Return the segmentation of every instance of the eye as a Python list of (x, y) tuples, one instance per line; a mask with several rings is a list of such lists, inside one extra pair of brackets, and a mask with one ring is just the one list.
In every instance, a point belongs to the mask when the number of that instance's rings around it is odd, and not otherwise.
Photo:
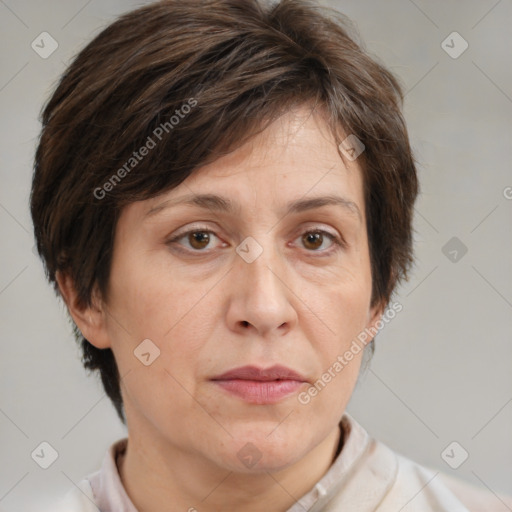
[(180, 234), (173, 238), (168, 241), (167, 244), (174, 244), (178, 243), (184, 238), (189, 244), (187, 248), (193, 252), (205, 252), (204, 249), (206, 249), (210, 243), (213, 237), (217, 238), (214, 232), (210, 230), (206, 229), (195, 229)]
[[(308, 230), (300, 235), (301, 243), (302, 241), (304, 247), (311, 250), (311, 252), (315, 252), (330, 253), (344, 245), (340, 239), (334, 235), (324, 230)], [(326, 239), (331, 242), (330, 247), (337, 246), (333, 248), (335, 249), (318, 250), (323, 246)]]
[[(310, 252), (326, 253), (329, 254), (340, 248), (345, 246), (343, 241), (334, 235), (324, 230), (309, 230), (302, 233), (296, 240), (300, 238), (303, 245)], [(167, 245), (184, 245), (187, 251), (195, 253), (202, 252), (207, 253), (208, 246), (211, 245), (213, 238), (218, 238), (214, 232), (208, 229), (197, 228), (179, 234), (167, 241)], [(326, 241), (329, 241), (331, 249), (322, 249)], [(183, 239), (186, 243), (181, 242)]]

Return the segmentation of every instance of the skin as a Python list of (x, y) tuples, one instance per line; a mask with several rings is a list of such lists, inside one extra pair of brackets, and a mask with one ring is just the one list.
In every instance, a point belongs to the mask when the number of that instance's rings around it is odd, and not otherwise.
[[(356, 161), (342, 160), (321, 113), (302, 107), (286, 114), (239, 149), (196, 171), (180, 186), (154, 199), (133, 203), (123, 209), (116, 229), (108, 298), (97, 295), (91, 308), (77, 308), (73, 286), (67, 276), (58, 274), (58, 281), (71, 314), (84, 336), (98, 348), (112, 348), (119, 368), (129, 434), (127, 453), (118, 463), (122, 482), (139, 512), (199, 510), (285, 511), (313, 487), (331, 466), (340, 437), (339, 422), (357, 382), (363, 351), (359, 352), (306, 406), (298, 401), (298, 393), (307, 390), (349, 347), (360, 332), (375, 325), (382, 315), (382, 307), (371, 308), (371, 275), (361, 170)], [(308, 381), (295, 393), (274, 404), (251, 404), (223, 390), (209, 379), (230, 369), (249, 364), (265, 368), (279, 363), (302, 373)], [(192, 206), (174, 206), (144, 218), (146, 212), (163, 201), (192, 193), (215, 193), (240, 202), (240, 212), (228, 213)], [(282, 214), (287, 202), (335, 193), (356, 204), (361, 216), (338, 205), (329, 205), (298, 213)], [(161, 354), (147, 367), (133, 353), (143, 339), (151, 339)], [(250, 235), (264, 251), (249, 264), (235, 250)], [(236, 454), (249, 442), (261, 457), (257, 464), (248, 468)], [(303, 234), (322, 229), (345, 241), (346, 246), (338, 246), (326, 235), (315, 241)], [(167, 240), (194, 228), (200, 235), (185, 235), (172, 244)], [(200, 238), (205, 229), (212, 231), (209, 239)]]

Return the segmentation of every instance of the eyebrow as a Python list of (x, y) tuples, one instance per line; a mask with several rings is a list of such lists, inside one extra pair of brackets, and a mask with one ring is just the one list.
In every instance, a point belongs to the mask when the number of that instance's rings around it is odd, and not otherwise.
[[(169, 199), (153, 207), (145, 213), (144, 219), (153, 216), (159, 212), (180, 205), (185, 205), (194, 206), (218, 212), (224, 212), (239, 216), (241, 208), (240, 204), (228, 198), (213, 194), (190, 194), (177, 198)], [(335, 195), (325, 195), (316, 197), (301, 199), (289, 202), (285, 208), (284, 215), (303, 212), (331, 205), (341, 206), (350, 214), (362, 222), (362, 214), (357, 204), (343, 197)]]

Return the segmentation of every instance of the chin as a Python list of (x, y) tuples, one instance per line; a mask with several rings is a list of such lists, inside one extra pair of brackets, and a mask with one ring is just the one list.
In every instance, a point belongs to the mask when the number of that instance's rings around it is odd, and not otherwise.
[(262, 454), (252, 458), (245, 454), (240, 461), (237, 453), (235, 454), (231, 454), (228, 460), (223, 464), (226, 468), (236, 473), (249, 474), (265, 474), (269, 472), (274, 473), (286, 469), (298, 461), (296, 454), (291, 454), (276, 456)]
[(270, 440), (268, 436), (268, 431), (254, 435), (250, 435), (236, 436), (236, 440), (228, 444), (229, 452), (224, 451), (221, 457), (223, 461), (222, 465), (231, 471), (242, 473), (255, 474), (269, 472), (275, 472), (286, 469), (301, 459), (304, 454), (304, 443), (299, 443), (297, 437), (291, 436), (287, 439), (296, 439), (293, 444), (280, 438)]

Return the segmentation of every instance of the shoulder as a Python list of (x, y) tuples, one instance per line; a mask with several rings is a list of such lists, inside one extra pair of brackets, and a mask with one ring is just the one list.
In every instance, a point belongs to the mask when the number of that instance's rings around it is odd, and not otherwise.
[(444, 483), (440, 477), (441, 472), (432, 470), (419, 464), (404, 456), (394, 452), (398, 468), (394, 484), (390, 489), (381, 506), (378, 510), (384, 512), (396, 507), (404, 512), (420, 511), (425, 512), (471, 512), (451, 491)]
[(413, 511), (436, 512), (487, 512), (491, 510), (495, 512), (510, 512), (510, 501), (505, 497), (499, 498), (491, 492), (471, 485), (457, 478), (450, 476), (443, 472), (423, 466), (402, 455), (395, 453), (398, 464), (398, 470), (395, 482), (378, 511), (386, 512), (393, 507), (398, 507), (403, 512)]
[(441, 473), (440, 478), (459, 500), (466, 504), (466, 505), (471, 512), (487, 512), (491, 510), (494, 512), (510, 512), (512, 509), (512, 496), (507, 496), (488, 489), (474, 486), (462, 480), (447, 474)]
[(62, 497), (51, 506), (51, 509), (42, 511), (40, 512), (100, 512), (100, 509), (96, 506), (92, 489), (88, 478), (83, 478), (76, 486), (72, 488)]
[[(512, 512), (512, 497), (497, 493), (493, 490), (476, 486), (436, 469), (424, 466), (391, 449), (388, 445), (370, 436), (362, 426), (350, 415), (345, 414), (345, 422), (350, 440), (351, 430), (357, 434), (355, 443), (367, 447), (336, 497), (340, 501), (347, 505), (345, 509), (350, 509), (350, 505), (358, 504), (362, 500), (369, 505), (361, 510), (376, 512), (451, 512)], [(347, 489), (351, 501), (343, 501), (341, 494), (347, 495)], [(351, 485), (354, 489), (350, 493)]]

